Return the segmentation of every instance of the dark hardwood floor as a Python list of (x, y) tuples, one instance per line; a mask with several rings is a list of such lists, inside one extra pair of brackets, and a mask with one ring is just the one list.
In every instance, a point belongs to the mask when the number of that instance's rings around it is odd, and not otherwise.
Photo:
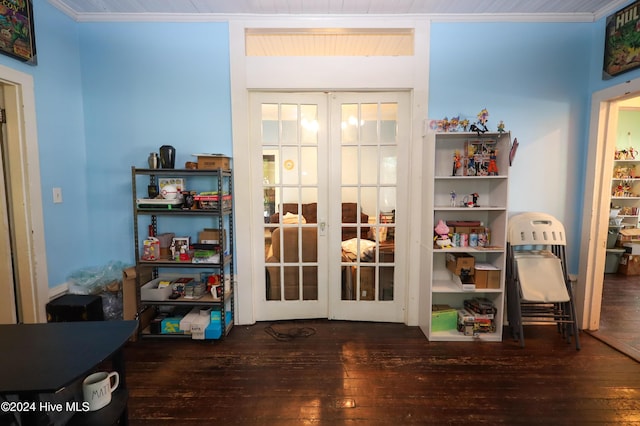
[(601, 317), (599, 330), (591, 334), (623, 352), (640, 362), (640, 276), (630, 276), (618, 274), (605, 274), (602, 299)]
[[(515, 424), (566, 425), (601, 424), (640, 425), (640, 364), (586, 333), (581, 333), (581, 351), (561, 339), (553, 326), (529, 326), (525, 327), (526, 347), (522, 348), (508, 337), (501, 343), (480, 343), (428, 342), (419, 328), (396, 324), (311, 320), (235, 327), (224, 341), (159, 340), (144, 339), (126, 346), (127, 382), (130, 392), (129, 415), (131, 425), (354, 425), (392, 425)], [(311, 335), (280, 341), (267, 331), (270, 324), (276, 333), (306, 331)]]

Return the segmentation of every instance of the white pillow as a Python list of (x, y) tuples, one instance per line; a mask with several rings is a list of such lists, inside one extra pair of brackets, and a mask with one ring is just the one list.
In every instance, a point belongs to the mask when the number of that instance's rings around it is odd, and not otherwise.
[(351, 238), (353, 239), (346, 240), (341, 243), (342, 247), (344, 251), (360, 257), (365, 258), (370, 251), (376, 247), (376, 243), (373, 241), (362, 239), (360, 241), (360, 253), (357, 252), (357, 238)]
[[(306, 219), (302, 216), (300, 215), (287, 212), (282, 218), (282, 222), (283, 224), (287, 224), (306, 223)], [(300, 222), (299, 220), (300, 217)]]

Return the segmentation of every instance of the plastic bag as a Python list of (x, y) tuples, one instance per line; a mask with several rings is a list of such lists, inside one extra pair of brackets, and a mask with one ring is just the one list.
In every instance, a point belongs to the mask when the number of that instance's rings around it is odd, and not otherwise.
[(76, 294), (98, 294), (104, 291), (111, 290), (117, 290), (117, 282), (121, 287), (122, 275), (122, 270), (128, 266), (121, 262), (113, 261), (106, 265), (97, 267), (89, 267), (72, 272), (67, 278), (69, 286), (69, 293)]
[(72, 272), (67, 278), (69, 290), (69, 294), (94, 295), (100, 295), (102, 298), (103, 311), (105, 320), (122, 319), (122, 271), (128, 266), (121, 262), (113, 261), (103, 266), (95, 267), (89, 267)]

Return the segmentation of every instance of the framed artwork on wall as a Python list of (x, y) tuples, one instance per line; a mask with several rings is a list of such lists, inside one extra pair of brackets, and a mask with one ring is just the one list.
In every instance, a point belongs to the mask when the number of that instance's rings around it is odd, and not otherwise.
[(640, 33), (637, 26), (640, 25), (640, 0), (638, 0), (615, 13), (607, 17), (606, 21), (603, 69), (603, 79), (609, 79), (623, 73), (640, 67)]
[(32, 0), (5, 0), (0, 3), (0, 53), (4, 54), (31, 65), (37, 65), (35, 36), (33, 14)]

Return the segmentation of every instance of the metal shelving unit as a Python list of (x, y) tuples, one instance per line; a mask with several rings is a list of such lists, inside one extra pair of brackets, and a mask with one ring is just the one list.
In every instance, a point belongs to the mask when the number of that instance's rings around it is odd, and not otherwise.
[[(234, 308), (234, 241), (233, 204), (223, 203), (223, 195), (233, 195), (233, 182), (232, 171), (220, 169), (209, 170), (171, 169), (143, 169), (132, 167), (132, 202), (134, 231), (133, 236), (136, 260), (138, 297), (138, 312), (140, 313), (149, 306), (206, 307), (219, 311), (223, 338), (233, 328)], [(177, 220), (194, 220), (198, 218), (211, 218), (211, 229), (217, 229), (220, 237), (220, 260), (216, 263), (194, 263), (167, 259), (151, 260), (142, 260), (142, 243), (146, 236), (149, 225), (156, 236), (158, 232), (159, 222), (169, 218), (181, 218)], [(140, 281), (142, 269), (151, 269), (151, 277), (156, 278), (168, 271), (187, 270), (191, 272), (208, 270), (221, 275), (221, 285), (226, 286), (225, 280), (229, 280), (229, 287), (219, 299), (214, 299), (211, 294), (207, 294), (198, 299), (189, 299), (182, 297), (176, 299), (158, 300), (145, 300), (141, 298), (140, 289), (145, 283)], [(139, 207), (138, 200), (148, 195), (141, 196), (140, 188), (145, 188), (149, 185), (158, 185), (158, 180), (163, 177), (168, 178), (183, 178), (190, 182), (197, 180), (202, 185), (207, 185), (206, 180), (209, 179), (211, 184), (206, 188), (217, 190), (218, 201), (207, 209), (184, 209), (180, 206)], [(139, 331), (142, 337), (191, 337), (187, 334), (151, 334), (148, 329)], [(226, 322), (226, 310), (231, 312), (230, 321)], [(148, 177), (148, 181), (143, 183), (144, 177)], [(141, 223), (147, 217), (148, 223)], [(198, 229), (192, 231), (197, 234)], [(225, 233), (228, 238), (225, 242)]]

